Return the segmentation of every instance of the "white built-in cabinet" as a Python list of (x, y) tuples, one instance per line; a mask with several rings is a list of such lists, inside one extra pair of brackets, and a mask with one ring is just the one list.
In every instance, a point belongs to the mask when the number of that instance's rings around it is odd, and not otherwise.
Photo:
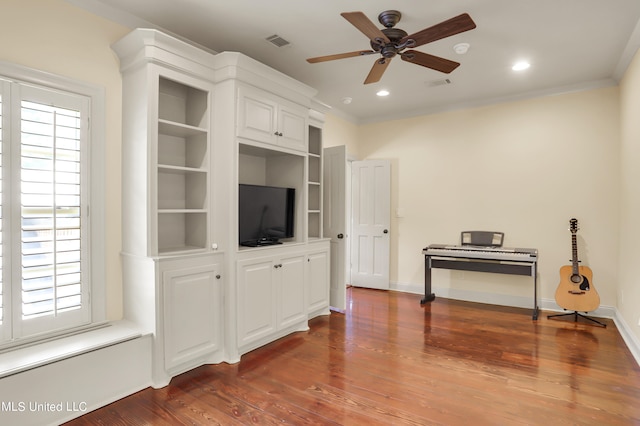
[(323, 171), (322, 154), (322, 129), (313, 125), (309, 125), (308, 129), (308, 150), (307, 161), (308, 177), (307, 181), (308, 201), (307, 209), (308, 219), (308, 230), (307, 234), (310, 239), (323, 237), (323, 229), (322, 206), (323, 202), (322, 183), (323, 179), (322, 175)]
[(317, 240), (304, 246), (292, 245), (272, 248), (266, 251), (253, 249), (240, 253), (237, 264), (238, 274), (237, 298), (238, 302), (238, 316), (237, 329), (240, 354), (272, 341), (274, 336), (281, 336), (297, 330), (306, 330), (308, 319), (328, 313), (329, 301), (329, 244), (324, 240)]
[(284, 335), (296, 330), (307, 330), (307, 312), (305, 300), (305, 253), (288, 247), (280, 247), (260, 253), (260, 257), (256, 257), (255, 253), (241, 255), (238, 265), (238, 340), (241, 353), (273, 340), (272, 336), (277, 334)]
[[(137, 29), (112, 46), (120, 58), (123, 81), (123, 144), (122, 148), (123, 236), (122, 264), (123, 268), (124, 316), (153, 336), (151, 365), (154, 387), (165, 386), (174, 375), (207, 363), (237, 362), (242, 354), (295, 331), (308, 330), (308, 319), (329, 313), (329, 241), (322, 236), (322, 114), (311, 109), (314, 90), (242, 54), (229, 51), (215, 55), (155, 30)], [(287, 187), (296, 189), (294, 237), (277, 246), (246, 249), (238, 245), (238, 185), (242, 183)]]
[(213, 89), (206, 84), (199, 84), (184, 78), (180, 81), (170, 80), (160, 69), (158, 77), (158, 131), (156, 151), (157, 155), (157, 239), (157, 250), (159, 255), (206, 249), (208, 245), (209, 199), (209, 149), (210, 97)]
[(306, 267), (307, 293), (307, 310), (309, 318), (326, 313), (330, 298), (330, 288), (326, 285), (330, 278), (330, 259), (329, 246), (325, 240), (320, 240), (309, 243), (309, 249), (306, 259), (307, 263)]
[(222, 258), (207, 257), (199, 262), (184, 263), (184, 259), (177, 259), (161, 261), (160, 268), (162, 291), (162, 317), (163, 329), (164, 368), (168, 373), (184, 371), (184, 366), (197, 366), (207, 361), (210, 355), (220, 350), (222, 343), (222, 312), (221, 305), (223, 284), (222, 275)]
[(113, 46), (121, 61), (123, 93), (122, 191), (123, 195), (123, 285), (125, 317), (140, 325), (143, 331), (154, 334), (151, 367), (154, 387), (166, 385), (173, 376), (203, 364), (223, 361), (223, 302), (226, 256), (212, 250), (211, 231), (214, 184), (211, 172), (214, 82), (206, 75), (208, 56), (156, 31), (140, 30), (131, 33)]
[(308, 109), (268, 92), (252, 87), (243, 85), (239, 87), (238, 96), (238, 136), (244, 138), (262, 142), (281, 147), (305, 152), (307, 148), (307, 125)]

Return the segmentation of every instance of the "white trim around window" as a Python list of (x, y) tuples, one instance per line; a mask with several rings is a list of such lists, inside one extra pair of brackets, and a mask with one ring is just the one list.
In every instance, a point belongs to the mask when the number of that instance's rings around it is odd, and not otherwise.
[[(2, 201), (3, 238), (2, 269), (6, 278), (9, 271), (13, 271), (13, 278), (3, 280), (0, 297), (4, 297), (2, 317), (12, 319), (0, 325), (0, 349), (5, 349), (58, 335), (104, 322), (106, 318), (105, 257), (105, 151), (104, 147), (105, 113), (105, 96), (102, 88), (56, 75), (0, 61), (0, 92), (2, 96), (0, 125), (3, 161), (11, 161), (2, 165)], [(15, 204), (28, 197), (36, 200), (34, 210), (39, 205), (38, 196), (29, 193), (28, 184), (20, 183), (20, 164), (25, 162), (16, 146), (16, 137), (21, 141), (24, 134), (20, 127), (26, 125), (16, 117), (16, 111), (25, 111), (24, 99), (33, 100), (45, 106), (50, 99), (51, 105), (63, 108), (62, 120), (68, 120), (64, 116), (64, 107), (74, 111), (82, 111), (83, 117), (72, 131), (81, 134), (87, 148), (81, 154), (63, 147), (63, 156), (73, 157), (71, 162), (78, 160), (82, 194), (73, 194), (73, 184), (62, 182), (57, 188), (63, 196), (65, 205), (74, 202), (75, 198), (82, 200), (82, 206), (64, 209), (58, 208), (61, 216), (72, 216), (76, 210), (82, 211), (82, 238), (71, 230), (63, 243), (71, 247), (81, 246), (89, 249), (83, 251), (82, 279), (83, 291), (67, 298), (67, 312), (54, 321), (30, 321), (27, 327), (19, 325), (22, 312), (23, 295), (17, 293), (15, 285), (9, 288), (25, 256), (21, 251), (30, 249), (15, 235), (20, 230), (21, 212), (30, 212)], [(89, 309), (73, 309), (72, 303), (77, 303)], [(61, 173), (63, 179), (72, 179), (71, 173)], [(64, 253), (73, 256), (75, 249), (71, 248)], [(12, 325), (9, 330), (6, 326), (7, 322)], [(67, 285), (66, 289), (71, 289), (73, 285)]]

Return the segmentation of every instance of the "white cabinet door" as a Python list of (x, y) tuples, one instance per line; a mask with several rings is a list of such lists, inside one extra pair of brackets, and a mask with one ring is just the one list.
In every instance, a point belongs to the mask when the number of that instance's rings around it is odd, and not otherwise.
[(306, 320), (305, 288), (305, 270), (304, 268), (305, 258), (304, 254), (300, 254), (282, 258), (278, 261), (276, 270), (280, 281), (280, 305), (278, 311), (278, 327), (283, 328), (301, 321)]
[(329, 308), (329, 250), (326, 248), (318, 251), (310, 252), (307, 257), (307, 271), (308, 305), (307, 310), (310, 317), (328, 312)]
[(296, 108), (292, 106), (280, 106), (278, 113), (278, 145), (284, 147), (306, 152), (307, 150), (307, 135), (308, 129), (306, 116), (308, 115), (307, 111), (302, 108)]
[(270, 336), (276, 336), (284, 330), (298, 326), (307, 322), (305, 269), (306, 253), (282, 253), (269, 257), (242, 260), (238, 261), (238, 324), (238, 347), (246, 348), (260, 341), (266, 342), (270, 341)]
[(271, 259), (264, 259), (260, 260), (238, 261), (238, 285), (237, 289), (238, 311), (237, 329), (238, 333), (238, 345), (243, 346), (276, 331), (276, 283), (274, 271), (277, 264)]
[(308, 130), (307, 123), (308, 110), (303, 107), (263, 91), (253, 88), (241, 86), (238, 90), (238, 124), (237, 135), (244, 138), (277, 146), (307, 152), (307, 134)]
[(165, 368), (168, 370), (218, 350), (220, 346), (221, 295), (220, 268), (218, 264), (213, 264), (193, 268), (165, 271), (163, 276)]
[(239, 87), (238, 110), (238, 136), (253, 140), (272, 144), (276, 144), (278, 136), (277, 125), (277, 115), (278, 105), (274, 100), (267, 97), (260, 91), (244, 87)]

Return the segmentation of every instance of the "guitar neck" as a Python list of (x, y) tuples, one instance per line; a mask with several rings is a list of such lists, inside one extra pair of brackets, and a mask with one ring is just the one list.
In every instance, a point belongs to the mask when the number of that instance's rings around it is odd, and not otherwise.
[(572, 235), (572, 272), (575, 276), (579, 274), (579, 264), (577, 248), (577, 240), (576, 235), (574, 232)]

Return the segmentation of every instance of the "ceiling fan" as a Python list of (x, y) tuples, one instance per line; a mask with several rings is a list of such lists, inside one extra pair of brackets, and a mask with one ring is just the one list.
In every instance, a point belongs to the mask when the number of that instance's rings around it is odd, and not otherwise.
[(404, 50), (410, 49), (476, 28), (476, 25), (469, 15), (465, 13), (430, 27), (409, 35), (404, 30), (393, 27), (401, 20), (401, 13), (396, 10), (388, 10), (379, 14), (378, 20), (386, 28), (380, 29), (360, 11), (340, 13), (349, 22), (370, 39), (371, 50), (363, 50), (306, 59), (310, 63), (315, 63), (379, 53), (381, 57), (377, 59), (364, 82), (366, 84), (378, 82), (381, 78), (392, 58), (398, 55), (405, 61), (419, 65), (445, 73), (450, 73), (461, 64), (441, 57), (431, 55), (415, 50)]

